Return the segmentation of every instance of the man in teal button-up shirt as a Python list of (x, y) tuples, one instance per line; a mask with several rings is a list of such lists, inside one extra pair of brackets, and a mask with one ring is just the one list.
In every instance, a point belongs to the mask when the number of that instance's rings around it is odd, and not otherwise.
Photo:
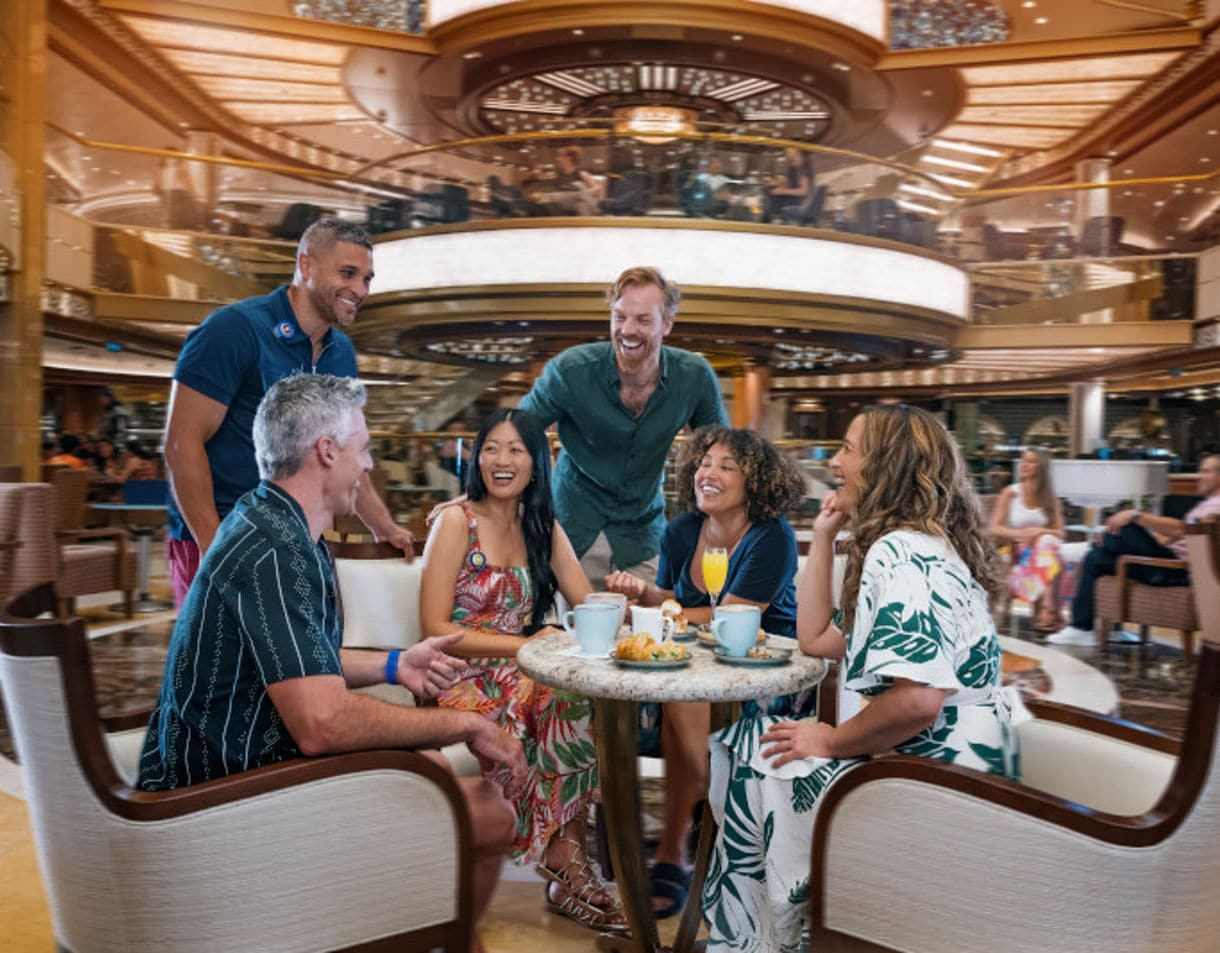
[[(655, 579), (655, 560), (665, 523), (661, 486), (665, 460), (675, 435), (687, 424), (692, 428), (727, 421), (716, 375), (706, 360), (690, 352), (663, 345), (663, 339), (671, 332), (680, 297), (679, 289), (654, 268), (638, 267), (624, 271), (606, 293), (611, 307), (611, 340), (572, 347), (552, 359), (520, 406), (549, 424), (556, 423), (563, 448), (554, 471), (554, 512), (570, 538), (592, 583), (598, 588), (610, 568), (635, 570), (650, 582)], [(602, 534), (610, 552), (609, 561), (599, 554)]]

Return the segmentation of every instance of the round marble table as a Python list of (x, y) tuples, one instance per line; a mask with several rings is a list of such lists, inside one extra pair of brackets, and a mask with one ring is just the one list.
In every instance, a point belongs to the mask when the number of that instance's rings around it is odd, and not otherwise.
[[(651, 671), (619, 667), (609, 658), (591, 658), (580, 655), (574, 638), (562, 632), (529, 640), (518, 651), (517, 662), (522, 672), (538, 682), (590, 698), (594, 703), (599, 766), (607, 831), (621, 898), (632, 931), (629, 937), (602, 937), (602, 948), (652, 953), (662, 950), (653, 911), (640, 822), (637, 758), (638, 702), (711, 702), (713, 730), (725, 725), (735, 717), (735, 705), (741, 701), (792, 693), (819, 683), (826, 673), (826, 661), (794, 653), (790, 664), (771, 667), (743, 667), (717, 662), (711, 651), (697, 642), (687, 643), (692, 658), (687, 666), (671, 670)], [(672, 950), (685, 953), (692, 948), (701, 919), (700, 896), (710, 850), (713, 824), (710, 811), (705, 810), (690, 891)], [(774, 643), (794, 647), (794, 640), (776, 639)]]

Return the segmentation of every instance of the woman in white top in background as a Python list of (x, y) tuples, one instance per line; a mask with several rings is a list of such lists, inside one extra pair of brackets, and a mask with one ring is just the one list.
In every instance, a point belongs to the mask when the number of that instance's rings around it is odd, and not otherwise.
[(1062, 575), (1062, 565), (1059, 552), (1065, 530), (1061, 504), (1054, 492), (1050, 471), (1051, 454), (1044, 447), (1030, 447), (1022, 453), (1018, 466), (1018, 481), (1003, 490), (993, 512), (990, 531), (999, 544), (1010, 543), (1013, 548), (1012, 568), (1009, 579), (1010, 590), (1019, 597), (1030, 599), (1035, 605), (1035, 627), (1041, 632), (1055, 632), (1062, 626), (1059, 614), (1059, 587)]

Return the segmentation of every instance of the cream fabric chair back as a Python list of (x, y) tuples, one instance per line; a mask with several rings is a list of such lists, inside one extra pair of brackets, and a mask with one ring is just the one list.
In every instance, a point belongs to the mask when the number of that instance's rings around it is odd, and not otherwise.
[(32, 828), (58, 948), (76, 953), (143, 953), (159, 949), (184, 953), (304, 953), (352, 949), (468, 949), (470, 941), (471, 844), (465, 802), (451, 775), (428, 758), (405, 751), (372, 751), (338, 756), (293, 760), (163, 794), (134, 792), (117, 775), (104, 745), (95, 700), (83, 620), (29, 618), (54, 604), (54, 593), (46, 585), (0, 616), (0, 690), (21, 764)]
[(335, 558), (336, 575), (343, 606), (343, 646), (349, 648), (408, 648), (420, 640), (419, 601), (422, 561), (418, 558), (409, 564), (398, 554), (389, 558)]

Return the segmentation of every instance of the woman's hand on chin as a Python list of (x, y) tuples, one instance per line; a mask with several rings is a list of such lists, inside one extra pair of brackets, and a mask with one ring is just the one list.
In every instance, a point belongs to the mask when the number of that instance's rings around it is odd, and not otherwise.
[(772, 767), (778, 768), (792, 761), (813, 757), (832, 757), (831, 742), (835, 727), (812, 719), (804, 719), (799, 721), (785, 721), (774, 724), (761, 736), (761, 742), (768, 746), (761, 751), (762, 756), (771, 760)]
[(813, 523), (813, 529), (815, 533), (834, 537), (846, 523), (848, 515), (846, 511), (840, 507), (837, 491), (832, 491), (822, 499), (818, 514)]

